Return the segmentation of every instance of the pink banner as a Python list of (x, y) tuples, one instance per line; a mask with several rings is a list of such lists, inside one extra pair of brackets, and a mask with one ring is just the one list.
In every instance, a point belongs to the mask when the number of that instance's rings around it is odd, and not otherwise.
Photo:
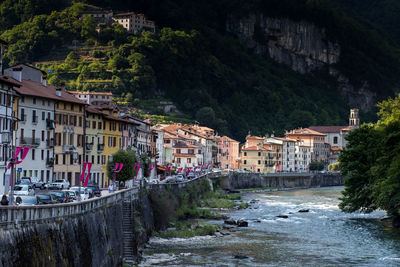
[(182, 168), (179, 168), (178, 171), (179, 174), (182, 170)]
[(8, 170), (11, 166), (11, 164), (12, 164), (16, 165), (22, 163), (27, 155), (28, 151), (29, 151), (30, 147), (23, 147), (25, 148), (21, 147), (16, 147), (16, 151), (12, 158), (13, 159), (17, 159), (19, 154), (22, 149), (23, 148), (23, 153), (20, 161), (17, 161), (13, 163), (10, 162), (7, 167)]
[(86, 170), (87, 162), (83, 162), (83, 170), (81, 174), (81, 180), (80, 178), (81, 184), (83, 182), (85, 175)]
[(151, 172), (155, 167), (155, 164), (150, 164), (149, 167), (148, 175), (150, 178)]
[(138, 163), (137, 167), (137, 171), (136, 174), (135, 179), (137, 179), (138, 174), (141, 167), (141, 163)]
[(119, 173), (122, 169), (124, 165), (123, 163), (116, 163), (115, 168), (113, 172), (115, 173)]
[(92, 163), (87, 163), (88, 167), (88, 173), (86, 177), (85, 182), (83, 186), (85, 187), (89, 186), (88, 185), (90, 175), (91, 167), (92, 167)]
[(201, 171), (203, 171), (204, 167), (204, 165), (201, 166)]
[(170, 173), (171, 171), (171, 167), (169, 165), (167, 168), (167, 173), (171, 174)]

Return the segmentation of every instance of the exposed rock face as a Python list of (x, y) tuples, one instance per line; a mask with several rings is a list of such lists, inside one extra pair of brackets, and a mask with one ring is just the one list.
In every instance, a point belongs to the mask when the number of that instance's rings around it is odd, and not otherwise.
[(276, 61), (290, 66), (292, 69), (301, 73), (306, 73), (324, 66), (333, 64), (339, 62), (340, 52), (340, 47), (337, 43), (333, 43), (326, 40), (326, 35), (325, 30), (317, 27), (313, 24), (306, 22), (294, 22), (287, 19), (281, 19), (265, 17), (262, 14), (258, 15), (252, 14), (247, 17), (241, 18), (231, 15), (228, 20), (227, 25), (227, 30), (237, 36), (242, 43), (249, 48), (254, 49), (256, 53), (263, 54), (267, 54)]

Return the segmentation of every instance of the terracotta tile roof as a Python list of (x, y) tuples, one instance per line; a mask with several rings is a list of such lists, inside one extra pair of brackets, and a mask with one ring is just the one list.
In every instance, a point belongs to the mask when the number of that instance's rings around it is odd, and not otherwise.
[(339, 147), (331, 147), (331, 150), (334, 151), (340, 151), (343, 149)]
[(114, 14), (114, 17), (124, 16), (128, 16), (135, 15), (135, 13), (133, 12), (125, 12), (127, 13), (122, 13)]
[(0, 81), (1, 83), (5, 83), (12, 86), (19, 87), (20, 87), (20, 84), (19, 84), (13, 81), (15, 81), (15, 80), (7, 76), (1, 75), (0, 76)]
[(39, 97), (53, 100), (78, 104), (87, 105), (87, 103), (78, 99), (71, 94), (64, 90), (61, 90), (61, 96), (56, 96), (56, 86), (50, 85), (44, 86), (42, 83), (29, 80), (22, 80), (22, 82), (16, 81), (15, 79), (11, 79), (16, 83), (20, 85), (20, 88), (14, 88), (19, 94), (23, 95)]
[(83, 95), (107, 95), (112, 96), (112, 92), (96, 92), (80, 91), (67, 91), (70, 93), (74, 95), (80, 94)]
[(104, 113), (99, 110), (93, 106), (92, 105), (88, 105), (87, 107), (86, 105), (86, 111), (90, 113), (99, 114), (103, 115)]
[(299, 128), (297, 129), (292, 130), (288, 132), (286, 132), (286, 134), (289, 138), (290, 136), (291, 135), (301, 135), (318, 136), (326, 136), (326, 134), (321, 133), (317, 131), (307, 128)]
[(240, 142), (233, 139), (227, 136), (223, 136), (222, 139), (224, 139), (230, 142), (233, 142), (240, 143)]
[(265, 144), (264, 144), (263, 148), (269, 151), (273, 151), (273, 149), (269, 146), (271, 145)]
[(259, 140), (263, 140), (264, 138), (263, 137), (253, 136), (246, 136), (246, 140), (251, 139)]
[(181, 154), (176, 153), (172, 154), (175, 156), (173, 157), (184, 157), (195, 158), (196, 156), (196, 154), (185, 154), (179, 153)]
[(296, 140), (294, 139), (289, 138), (285, 137), (270, 137), (270, 138), (286, 142), (296, 142)]
[(268, 150), (263, 147), (255, 146), (251, 146), (246, 148), (245, 147), (241, 150), (245, 151), (266, 151)]
[(322, 133), (338, 133), (343, 129), (349, 126), (310, 126), (309, 129)]

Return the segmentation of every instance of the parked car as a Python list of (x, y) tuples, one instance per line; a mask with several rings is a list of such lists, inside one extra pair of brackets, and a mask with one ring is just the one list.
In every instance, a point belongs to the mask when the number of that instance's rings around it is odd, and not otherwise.
[(166, 183), (177, 183), (177, 178), (175, 177), (168, 177), (164, 180), (165, 182)]
[(66, 179), (62, 179), (60, 180), (56, 180), (56, 181), (49, 184), (48, 188), (61, 189), (67, 189), (71, 186), (70, 185), (69, 181), (65, 180)]
[(44, 189), (45, 187), (45, 182), (44, 182), (37, 177), (30, 177), (31, 179), (31, 183), (33, 184), (33, 188), (37, 188)]
[(79, 191), (77, 191), (69, 189), (70, 190), (63, 190), (64, 192), (68, 192), (70, 196), (71, 197), (73, 202), (76, 202), (81, 201), (81, 197)]
[(177, 182), (183, 182), (184, 180), (184, 178), (182, 174), (178, 174), (177, 176), (176, 174), (176, 178)]
[(63, 203), (72, 202), (72, 198), (70, 196), (68, 192), (62, 191), (50, 191), (47, 193), (53, 195), (56, 199), (58, 203)]
[(69, 190), (73, 190), (74, 191), (79, 192), (81, 200), (86, 200), (94, 196), (90, 196), (90, 193), (87, 188), (84, 187), (74, 186), (69, 189)]
[(33, 206), (38, 204), (38, 198), (35, 196), (31, 196), (21, 195), (16, 197), (15, 201), (18, 206)]
[(28, 185), (32, 185), (32, 183), (30, 177), (23, 177), (17, 181), (17, 184), (21, 184), (21, 185), (23, 184)]
[(31, 185), (23, 184), (19, 184), (14, 186), (14, 194), (17, 195), (34, 195), (34, 190), (32, 186)]
[(94, 195), (94, 196), (99, 197), (101, 196), (101, 192), (100, 188), (96, 185), (89, 185), (91, 186), (87, 186), (86, 188), (91, 189)]
[(35, 196), (38, 198), (38, 204), (56, 204), (58, 202), (54, 195), (50, 194), (39, 194)]
[(194, 173), (192, 172), (190, 172), (187, 177), (189, 179), (194, 179), (196, 177)]

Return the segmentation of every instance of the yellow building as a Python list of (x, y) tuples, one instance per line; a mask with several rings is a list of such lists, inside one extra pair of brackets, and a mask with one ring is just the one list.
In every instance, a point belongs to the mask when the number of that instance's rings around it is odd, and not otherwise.
[(105, 165), (106, 159), (104, 152), (105, 135), (104, 132), (104, 114), (93, 106), (86, 106), (86, 125), (85, 148), (85, 161), (92, 163), (91, 171), (90, 180), (99, 185), (100, 187), (104, 187), (106, 182), (106, 173), (103, 168), (103, 165)]
[(116, 153), (118, 150), (122, 148), (122, 140), (123, 128), (127, 122), (126, 120), (118, 117), (118, 111), (110, 106), (102, 106), (98, 107), (103, 114), (104, 126), (103, 124), (104, 144), (104, 149), (102, 154), (105, 158), (105, 162), (102, 166), (102, 173), (105, 173), (105, 186), (107, 186), (112, 178), (107, 176), (107, 164), (111, 159), (112, 154)]
[(57, 179), (67, 179), (71, 185), (78, 185), (80, 182), (81, 167), (83, 162), (84, 150), (83, 143), (84, 145), (85, 107), (86, 103), (76, 98), (67, 92), (57, 87), (55, 91), (56, 96), (55, 113), (56, 126), (55, 131), (55, 141), (54, 153), (55, 157), (54, 174)]

